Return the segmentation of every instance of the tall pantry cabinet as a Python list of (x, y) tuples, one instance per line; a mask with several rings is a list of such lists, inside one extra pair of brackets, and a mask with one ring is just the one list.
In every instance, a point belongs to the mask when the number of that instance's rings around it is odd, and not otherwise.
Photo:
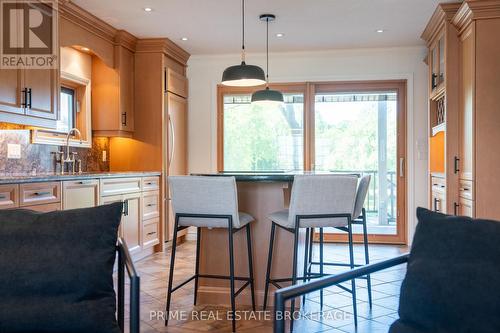
[[(497, 174), (500, 169), (500, 111), (498, 100), (500, 89), (500, 0), (478, 0), (439, 5), (422, 36), (429, 44), (429, 118), (430, 144), (429, 149), (430, 189), (429, 204), (434, 210), (451, 214), (500, 220), (500, 206), (498, 202), (496, 192), (500, 185), (500, 179)], [(456, 64), (455, 72), (445, 75), (445, 82), (449, 82), (451, 74), (456, 85), (440, 86), (440, 72), (436, 75), (433, 44), (431, 30), (440, 25), (448, 26), (451, 38), (444, 39), (444, 46), (438, 49), (438, 56), (444, 48), (444, 62)], [(440, 95), (444, 98), (442, 104), (438, 103)]]
[(162, 171), (162, 176), (160, 190), (162, 201), (161, 215), (163, 220), (161, 233), (163, 240), (170, 240), (172, 236), (173, 219), (168, 188), (168, 175), (187, 175), (187, 87), (186, 68), (189, 54), (168, 39), (162, 38), (138, 40), (136, 44), (135, 61), (135, 111), (133, 140), (127, 139), (113, 138), (110, 142), (110, 154), (114, 157), (111, 161), (110, 168), (117, 171), (124, 170)]

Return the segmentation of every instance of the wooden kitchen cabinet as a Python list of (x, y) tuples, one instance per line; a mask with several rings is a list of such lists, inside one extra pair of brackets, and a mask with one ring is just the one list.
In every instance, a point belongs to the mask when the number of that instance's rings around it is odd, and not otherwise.
[(0, 185), (0, 209), (4, 209), (13, 208), (19, 207), (19, 186), (16, 184), (9, 184), (5, 185)]
[(141, 238), (140, 240), (141, 230), (140, 202), (141, 194), (139, 193), (131, 193), (133, 194), (128, 194), (109, 196), (101, 198), (101, 204), (104, 205), (119, 202), (123, 202), (123, 207), (122, 218), (119, 229), (119, 236), (124, 238), (131, 254), (135, 254), (141, 250)]
[(64, 181), (62, 190), (63, 196), (62, 205), (64, 210), (81, 208), (94, 207), (99, 205), (99, 180), (95, 179), (93, 180), (86, 180)]
[(22, 71), (20, 70), (8, 69), (0, 69), (0, 113), (24, 114), (24, 110), (21, 106), (22, 101), (21, 100), (21, 96), (22, 86), (21, 77)]
[(134, 53), (131, 49), (118, 44), (115, 48), (115, 68), (108, 67), (103, 61), (96, 57), (93, 58), (92, 75), (93, 80), (92, 85), (92, 127), (94, 135), (99, 136), (116, 137), (132, 137), (134, 130), (134, 98), (135, 94), (134, 85), (134, 72), (135, 68), (134, 61)]
[(58, 120), (59, 90), (59, 70), (45, 69), (31, 69), (27, 70), (24, 70), (24, 85), (29, 91), (28, 97), (29, 107), (26, 108), (26, 115), (53, 120)]
[(0, 121), (25, 125), (49, 128), (55, 128), (58, 115), (59, 93), (59, 69), (34, 69), (8, 70), (2, 69), (0, 72)]
[(459, 84), (459, 131), (458, 135), (460, 147), (457, 166), (459, 171), (460, 196), (459, 203), (460, 214), (480, 218), (500, 220), (500, 206), (497, 199), (497, 190), (500, 186), (500, 180), (498, 173), (500, 162), (500, 151), (496, 146), (500, 140), (500, 114), (498, 110), (498, 92), (500, 88), (500, 59), (498, 55), (500, 51), (500, 19), (498, 12), (500, 1), (464, 1), (454, 18), (453, 22), (459, 34), (459, 47), (458, 51), (460, 75)]
[(48, 204), (45, 204), (29, 206), (21, 207), (24, 209), (26, 209), (38, 212), (44, 213), (61, 210), (61, 203), (52, 203)]
[(19, 185), (20, 189), (20, 207), (25, 207), (29, 206), (47, 204), (56, 203), (60, 203), (61, 199), (61, 182), (41, 182), (39, 183), (27, 183)]

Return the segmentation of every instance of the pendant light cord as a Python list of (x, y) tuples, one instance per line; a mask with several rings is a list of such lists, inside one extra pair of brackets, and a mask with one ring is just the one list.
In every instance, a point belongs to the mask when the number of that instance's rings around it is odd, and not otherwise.
[(266, 18), (266, 86), (268, 89), (269, 85), (269, 18)]
[(242, 51), (241, 55), (242, 63), (245, 63), (245, 0), (242, 0)]

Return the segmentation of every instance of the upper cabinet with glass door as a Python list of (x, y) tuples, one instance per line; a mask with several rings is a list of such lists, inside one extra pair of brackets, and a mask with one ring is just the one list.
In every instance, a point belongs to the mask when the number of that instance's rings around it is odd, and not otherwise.
[(444, 33), (441, 33), (437, 40), (430, 46), (429, 55), (430, 81), (431, 95), (436, 95), (444, 89), (446, 64), (445, 61), (445, 37)]

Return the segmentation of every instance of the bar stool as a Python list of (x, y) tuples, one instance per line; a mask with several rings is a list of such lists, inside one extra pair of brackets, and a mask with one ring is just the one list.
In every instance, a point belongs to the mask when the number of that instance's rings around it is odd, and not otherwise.
[[(369, 256), (368, 239), (366, 219), (366, 211), (363, 206), (367, 195), (370, 183), (371, 177), (370, 175), (365, 175), (359, 182), (354, 209), (352, 216), (351, 224), (362, 225), (363, 231), (364, 254), (365, 260), (365, 265), (369, 264)], [(312, 275), (318, 275), (314, 273), (311, 273), (312, 265), (319, 265), (319, 272), (319, 276), (324, 276), (323, 271), (323, 265), (330, 266), (350, 266), (350, 264), (323, 261), (323, 228), (320, 228), (319, 241), (319, 262), (313, 262), (312, 260), (313, 240), (314, 228), (309, 228), (306, 232), (306, 238), (307, 242), (304, 263), (304, 276), (309, 280)], [(369, 306), (372, 307), (371, 279), (369, 274), (363, 278), (367, 280), (367, 287)], [(348, 233), (347, 227), (334, 227), (337, 229)], [(320, 295), (320, 303), (322, 309), (323, 301), (323, 293), (321, 290)], [(354, 267), (358, 267), (362, 265), (354, 264)], [(351, 248), (353, 243), (348, 243)], [(305, 301), (305, 295), (302, 300)]]
[[(349, 175), (303, 175), (294, 177), (289, 210), (278, 211), (268, 216), (272, 223), (264, 295), (264, 309), (266, 309), (269, 283), (281, 289), (279, 282), (291, 281), (295, 285), (298, 279), (297, 274), (297, 261), (299, 228), (347, 227), (349, 235), (349, 242), (352, 244), (352, 215), (354, 211), (358, 177)], [(272, 258), (275, 232), (276, 226), (280, 228), (294, 234), (292, 278), (271, 278)], [(355, 281), (354, 278), (351, 282), (351, 289), (344, 288), (352, 293), (355, 323), (357, 326), (356, 292)], [(351, 245), (350, 250), (350, 266), (354, 269), (354, 253)], [(291, 300), (291, 307), (292, 314), (295, 308), (295, 300)], [(290, 329), (293, 330), (293, 315)], [(304, 280), (305, 276), (299, 279)]]
[[(238, 211), (238, 204), (235, 177), (172, 176), (168, 178), (170, 186), (173, 209), (175, 214), (175, 220), (167, 297), (165, 326), (169, 325), (168, 320), (172, 293), (194, 279), (195, 283), (194, 304), (196, 305), (199, 278), (225, 279), (230, 281), (230, 290), (232, 318), (232, 332), (236, 332), (235, 311), (235, 299), (237, 295), (250, 285), (253, 311), (255, 309), (255, 304), (250, 224), (254, 219), (251, 215)], [(230, 276), (202, 274), (199, 271), (201, 228), (228, 228), (229, 262)], [(172, 287), (178, 231), (182, 230), (190, 226), (197, 227), (196, 261), (195, 274), (175, 287)], [(248, 277), (235, 277), (234, 268), (233, 234), (244, 229), (246, 230), (249, 273)], [(235, 292), (235, 280), (246, 282)]]

